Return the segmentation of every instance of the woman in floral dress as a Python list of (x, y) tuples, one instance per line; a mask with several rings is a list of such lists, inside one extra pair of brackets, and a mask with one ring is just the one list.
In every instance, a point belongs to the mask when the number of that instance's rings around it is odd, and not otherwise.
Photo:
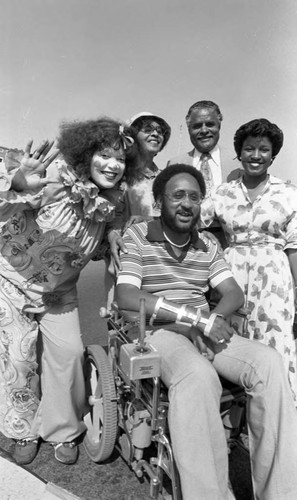
[[(30, 463), (36, 455), (40, 438), (54, 445), (56, 460), (68, 464), (75, 463), (78, 454), (77, 439), (85, 430), (83, 415), (85, 403), (85, 388), (83, 372), (83, 348), (79, 323), (76, 285), (81, 271), (100, 248), (107, 224), (113, 217), (116, 202), (121, 194), (118, 186), (124, 173), (126, 157), (126, 147), (132, 144), (133, 140), (117, 121), (106, 118), (82, 122), (64, 123), (57, 143), (61, 154), (57, 159), (57, 153), (47, 156), (53, 144), (45, 141), (31, 154), (32, 141), (28, 143), (24, 156), (19, 162), (8, 155), (0, 173), (0, 361), (0, 429), (3, 434), (16, 440), (14, 459), (21, 464)], [(36, 352), (36, 344), (39, 336), (41, 358), (38, 366)]]
[(283, 133), (277, 126), (264, 119), (255, 119), (241, 126), (235, 134), (234, 145), (238, 158), (242, 162), (243, 175), (236, 180), (221, 185), (213, 196), (213, 205), (202, 215), (208, 224), (216, 217), (222, 226), (228, 243), (225, 253), (226, 260), (230, 265), (236, 279), (243, 290), (246, 298), (246, 306), (250, 311), (246, 329), (241, 332), (235, 317), (233, 325), (241, 335), (268, 345), (278, 350), (283, 357), (294, 399), (297, 405), (296, 348), (293, 332), (293, 323), (295, 311), (295, 287), (297, 283), (297, 188), (269, 174), (268, 169), (283, 145)]

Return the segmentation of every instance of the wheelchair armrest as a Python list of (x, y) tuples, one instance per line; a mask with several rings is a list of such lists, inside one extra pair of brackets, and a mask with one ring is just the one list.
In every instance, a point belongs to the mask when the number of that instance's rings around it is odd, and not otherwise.
[[(243, 306), (232, 313), (235, 315), (240, 316), (244, 318), (248, 316), (250, 312), (251, 311), (247, 308)], [(214, 309), (216, 306), (217, 305), (217, 301), (210, 300), (209, 303), (210, 310)]]
[(249, 315), (250, 311), (249, 309), (245, 307), (242, 307), (240, 308), (234, 312), (234, 314), (239, 316), (246, 317)]
[(139, 321), (139, 312), (135, 311), (125, 310), (121, 309), (120, 312), (121, 315), (125, 321), (130, 322), (135, 322)]
[(139, 311), (134, 311), (122, 309), (119, 309), (117, 302), (113, 301), (111, 304), (110, 313), (115, 312), (120, 314), (120, 315), (124, 320), (125, 321), (129, 323), (131, 322), (135, 322), (139, 321)]

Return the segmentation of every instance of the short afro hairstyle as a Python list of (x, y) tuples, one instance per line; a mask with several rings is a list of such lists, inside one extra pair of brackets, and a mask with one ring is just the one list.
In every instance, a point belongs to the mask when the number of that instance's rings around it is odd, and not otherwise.
[(186, 173), (194, 177), (198, 183), (203, 199), (206, 193), (206, 188), (204, 179), (202, 173), (195, 168), (193, 166), (181, 163), (177, 163), (168, 166), (158, 174), (154, 181), (152, 189), (155, 201), (162, 199), (164, 194), (167, 182), (174, 176), (182, 173)]
[(282, 147), (284, 138), (282, 130), (275, 124), (264, 118), (255, 119), (248, 122), (239, 127), (234, 136), (234, 148), (238, 158), (240, 158), (243, 144), (247, 137), (267, 137), (270, 141), (272, 145), (272, 156), (275, 157), (279, 152)]
[[(124, 148), (123, 139), (120, 133), (120, 122), (105, 116), (98, 119), (82, 121), (63, 122), (60, 127), (60, 135), (57, 142), (57, 146), (64, 158), (67, 164), (72, 167), (79, 178), (86, 179), (90, 177), (90, 173), (91, 161), (95, 153), (109, 147), (116, 149)], [(125, 127), (124, 134), (132, 136), (134, 131)]]

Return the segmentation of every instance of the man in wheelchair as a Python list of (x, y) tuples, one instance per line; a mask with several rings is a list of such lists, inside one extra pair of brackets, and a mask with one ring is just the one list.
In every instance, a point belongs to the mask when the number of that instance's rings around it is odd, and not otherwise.
[[(156, 348), (161, 357), (161, 378), (169, 390), (169, 425), (174, 455), (180, 475), (183, 500), (218, 500), (234, 498), (228, 487), (228, 455), (225, 435), (220, 413), (220, 399), (222, 390), (219, 375), (244, 388), (247, 395), (247, 417), (254, 495), (256, 500), (295, 500), (297, 493), (297, 416), (281, 357), (274, 349), (234, 335), (227, 318), (243, 304), (243, 294), (232, 275), (216, 243), (197, 231), (201, 201), (206, 192), (203, 177), (195, 168), (179, 163), (166, 168), (158, 175), (153, 186), (154, 197), (161, 210), (161, 217), (148, 222), (142, 222), (129, 227), (123, 238), (127, 250), (121, 254), (121, 265), (116, 290), (116, 299), (120, 309), (138, 311), (140, 298), (145, 298), (147, 317), (147, 342)], [(210, 286), (220, 293), (221, 299), (210, 314), (205, 295)]]

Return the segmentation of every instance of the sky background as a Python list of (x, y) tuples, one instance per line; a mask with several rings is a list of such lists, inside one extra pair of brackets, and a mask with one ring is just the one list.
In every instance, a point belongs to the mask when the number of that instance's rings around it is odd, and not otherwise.
[[(233, 156), (233, 134), (240, 125), (254, 118), (264, 117), (274, 122), (283, 130), (285, 137), (284, 145), (271, 169), (271, 173), (297, 184), (297, 0), (0, 0), (1, 9), (0, 32), (0, 111), (0, 146), (23, 148), (28, 138), (33, 137), (35, 146), (44, 138), (56, 138), (61, 120), (87, 119), (107, 115), (123, 120), (140, 111), (151, 111), (164, 117), (172, 127), (171, 140), (155, 160), (162, 168), (170, 157), (191, 148), (185, 123), (185, 115), (190, 105), (198, 100), (209, 99), (218, 103), (224, 116), (220, 141)], [(233, 161), (230, 171), (236, 166)]]

